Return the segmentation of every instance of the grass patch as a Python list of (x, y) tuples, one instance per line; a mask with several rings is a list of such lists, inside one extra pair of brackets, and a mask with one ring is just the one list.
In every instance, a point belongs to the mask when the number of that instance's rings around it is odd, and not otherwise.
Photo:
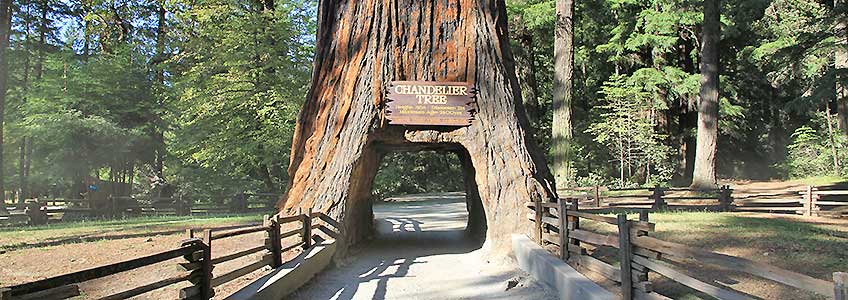
[(813, 176), (811, 177), (803, 178), (792, 180), (794, 182), (802, 183), (802, 184), (814, 186), (819, 186), (839, 184), (844, 184), (848, 183), (848, 177), (826, 176)]
[[(848, 229), (844, 226), (836, 226), (795, 221), (790, 219), (759, 217), (741, 214), (709, 212), (659, 212), (650, 214), (650, 221), (656, 224), (656, 231), (651, 235), (660, 239), (683, 244), (701, 249), (734, 255), (768, 263), (785, 269), (794, 270), (823, 279), (829, 278), (834, 271), (848, 271)], [(612, 234), (617, 232), (616, 226), (582, 220), (581, 226), (594, 231)], [(638, 214), (630, 214), (628, 219), (638, 219)]]
[(71, 222), (67, 222), (36, 226), (10, 227), (0, 228), (0, 246), (12, 244), (38, 242), (53, 239), (85, 235), (106, 233), (110, 232), (135, 233), (194, 227), (254, 223), (261, 222), (262, 214), (246, 214), (244, 215), (210, 216), (171, 216), (139, 217), (110, 220), (90, 220)]
[[(702, 212), (659, 212), (650, 214), (650, 221), (656, 224), (656, 232), (650, 234), (662, 240), (683, 244), (692, 247), (749, 259), (818, 278), (830, 281), (833, 272), (848, 270), (848, 228), (844, 223), (832, 222), (802, 222), (797, 220), (769, 215), (756, 215), (732, 213)], [(688, 271), (708, 278), (745, 277), (728, 271), (716, 269), (705, 269), (705, 266), (692, 266)], [(596, 232), (610, 234), (618, 234), (615, 226), (588, 220), (581, 220), (581, 227)], [(763, 288), (763, 293), (798, 293), (785, 286), (780, 286), (787, 291), (774, 291)], [(667, 296), (675, 296), (686, 299), (693, 296), (680, 290), (678, 294)], [(631, 214), (627, 217), (632, 220), (638, 219), (638, 214)], [(816, 299), (801, 297), (795, 299)]]

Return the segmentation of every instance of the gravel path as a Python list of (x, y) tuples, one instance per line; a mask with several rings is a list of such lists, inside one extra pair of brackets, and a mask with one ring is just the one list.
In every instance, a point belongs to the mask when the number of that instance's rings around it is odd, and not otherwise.
[(479, 244), (466, 236), (464, 230), (467, 218), (464, 199), (460, 194), (449, 198), (442, 195), (432, 197), (394, 198), (397, 202), (375, 205), (374, 209), (378, 232), (375, 240), (354, 251), (353, 255), (345, 265), (325, 271), (287, 299), (312, 300), (333, 299), (344, 300), (361, 299), (375, 300), (398, 299), (408, 300), (493, 299), (540, 300), (556, 299), (549, 290), (533, 280), (516, 266), (491, 263), (483, 259)]

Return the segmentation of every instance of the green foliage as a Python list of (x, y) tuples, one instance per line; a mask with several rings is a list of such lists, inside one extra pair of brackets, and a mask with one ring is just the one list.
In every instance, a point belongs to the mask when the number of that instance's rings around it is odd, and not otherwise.
[[(80, 111), (55, 111), (57, 112), (34, 114), (27, 117), (22, 123), (24, 130), (31, 136), (35, 138), (35, 142), (39, 145), (35, 155), (40, 158), (36, 165), (42, 174), (56, 176), (60, 178), (72, 178), (79, 174), (86, 174), (93, 168), (107, 167), (110, 163), (121, 160), (125, 156), (131, 155), (135, 141), (143, 140), (143, 134), (139, 131), (124, 128), (102, 116), (92, 115), (85, 116)], [(43, 184), (47, 184), (51, 178), (44, 178)]]
[(387, 154), (383, 159), (373, 184), (372, 193), (377, 200), (392, 196), (399, 195), (421, 193), (465, 191), (464, 177), (458, 157), (455, 153), (425, 151), (416, 153), (408, 152), (395, 152)]
[[(802, 126), (795, 130), (792, 136), (793, 142), (788, 147), (789, 152), (786, 160), (778, 166), (786, 175), (795, 178), (805, 178), (811, 176), (823, 176), (832, 175), (837, 177), (843, 174), (848, 174), (848, 168), (844, 167), (848, 159), (848, 138), (838, 132), (831, 134), (827, 129), (827, 123), (830, 118), (822, 113), (817, 115), (817, 129), (809, 126)], [(836, 129), (835, 120), (829, 125)], [(835, 166), (835, 158), (839, 165), (839, 170)]]
[[(217, 196), (244, 191), (284, 192), (291, 144), (297, 115), (310, 83), (317, 13), (316, 0), (253, 1), (217, 0), (148, 2), (114, 1), (52, 2), (45, 8), (36, 1), (16, 1), (11, 41), (3, 167), (8, 189), (18, 189), (23, 178), (37, 191), (54, 185), (69, 188), (89, 177), (133, 183), (137, 194), (150, 193), (158, 149), (164, 145), (164, 180), (186, 195)], [(698, 66), (702, 0), (588, 0), (575, 2), (574, 158), (578, 184), (661, 185), (673, 182), (687, 184), (687, 150), (692, 152), (700, 78)], [(720, 132), (718, 162), (721, 177), (761, 178), (834, 174), (833, 148), (843, 168), (848, 160), (844, 134), (831, 134), (820, 112), (833, 107), (838, 72), (833, 66), (833, 52), (845, 49), (832, 37), (835, 17), (846, 14), (825, 0), (722, 0)], [(451, 154), (388, 154), (374, 185), (378, 195), (462, 189), (460, 164)], [(515, 49), (515, 55), (527, 55), (534, 66), (541, 108), (551, 107), (554, 67), (555, 0), (510, 0), (506, 2), (511, 26), (519, 26), (531, 35), (530, 49)], [(534, 134), (543, 150), (550, 148), (551, 109), (543, 109)], [(158, 7), (163, 4), (166, 12), (160, 37)], [(31, 163), (30, 172), (22, 172), (28, 159)], [(157, 132), (164, 132), (164, 141), (158, 141)]]
[[(281, 183), (287, 179), (286, 166), (297, 113), (304, 99), (310, 78), (312, 47), (309, 34), (315, 30), (313, 1), (280, 1), (271, 11), (254, 1), (239, 2), (210, 0), (195, 3), (177, 15), (181, 30), (192, 35), (184, 44), (181, 53), (170, 59), (175, 71), (176, 109), (179, 113), (171, 116), (176, 128), (170, 136), (169, 150), (178, 158), (179, 166), (171, 173), (180, 185), (196, 192), (219, 190), (227, 186), (230, 193), (247, 190), (281, 191)], [(196, 176), (203, 173), (211, 173), (215, 176)]]
[(664, 103), (654, 101), (642, 87), (619, 75), (612, 77), (602, 88), (601, 93), (604, 97), (604, 103), (598, 107), (600, 119), (593, 123), (586, 132), (595, 135), (595, 141), (606, 146), (612, 159), (619, 164), (619, 186), (625, 186), (630, 182), (635, 182), (636, 177), (643, 177), (645, 185), (659, 184), (670, 179), (671, 169), (668, 160), (670, 153), (670, 149), (662, 143), (663, 136), (655, 132), (655, 115), (662, 112), (665, 108)]

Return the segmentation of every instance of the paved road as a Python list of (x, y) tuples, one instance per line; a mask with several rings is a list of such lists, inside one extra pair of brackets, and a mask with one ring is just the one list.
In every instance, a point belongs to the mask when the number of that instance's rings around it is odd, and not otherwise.
[(310, 300), (328, 299), (349, 300), (415, 300), (488, 299), (541, 300), (556, 299), (550, 291), (534, 281), (516, 266), (490, 263), (482, 258), (478, 243), (466, 236), (464, 230), (467, 218), (464, 199), (460, 194), (449, 197), (441, 195), (433, 197), (422, 196), (403, 198), (397, 198), (397, 202), (375, 205), (374, 209), (378, 233), (376, 239), (357, 250), (346, 265), (325, 271), (287, 299)]

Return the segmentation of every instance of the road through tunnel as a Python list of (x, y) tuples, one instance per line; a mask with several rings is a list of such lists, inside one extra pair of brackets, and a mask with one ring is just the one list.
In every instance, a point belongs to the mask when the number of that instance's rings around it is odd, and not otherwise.
[(382, 145), (375, 147), (374, 169), (363, 175), (362, 187), (351, 189), (369, 192), (352, 198), (348, 211), (352, 213), (345, 226), (353, 236), (349, 237), (349, 244), (359, 244), (366, 240), (375, 240), (418, 243), (430, 242), (441, 243), (454, 242), (469, 246), (474, 249), (479, 248), (486, 239), (486, 213), (479, 194), (473, 165), (467, 152), (460, 145), (446, 144), (431, 146), (412, 145), (394, 146)]

